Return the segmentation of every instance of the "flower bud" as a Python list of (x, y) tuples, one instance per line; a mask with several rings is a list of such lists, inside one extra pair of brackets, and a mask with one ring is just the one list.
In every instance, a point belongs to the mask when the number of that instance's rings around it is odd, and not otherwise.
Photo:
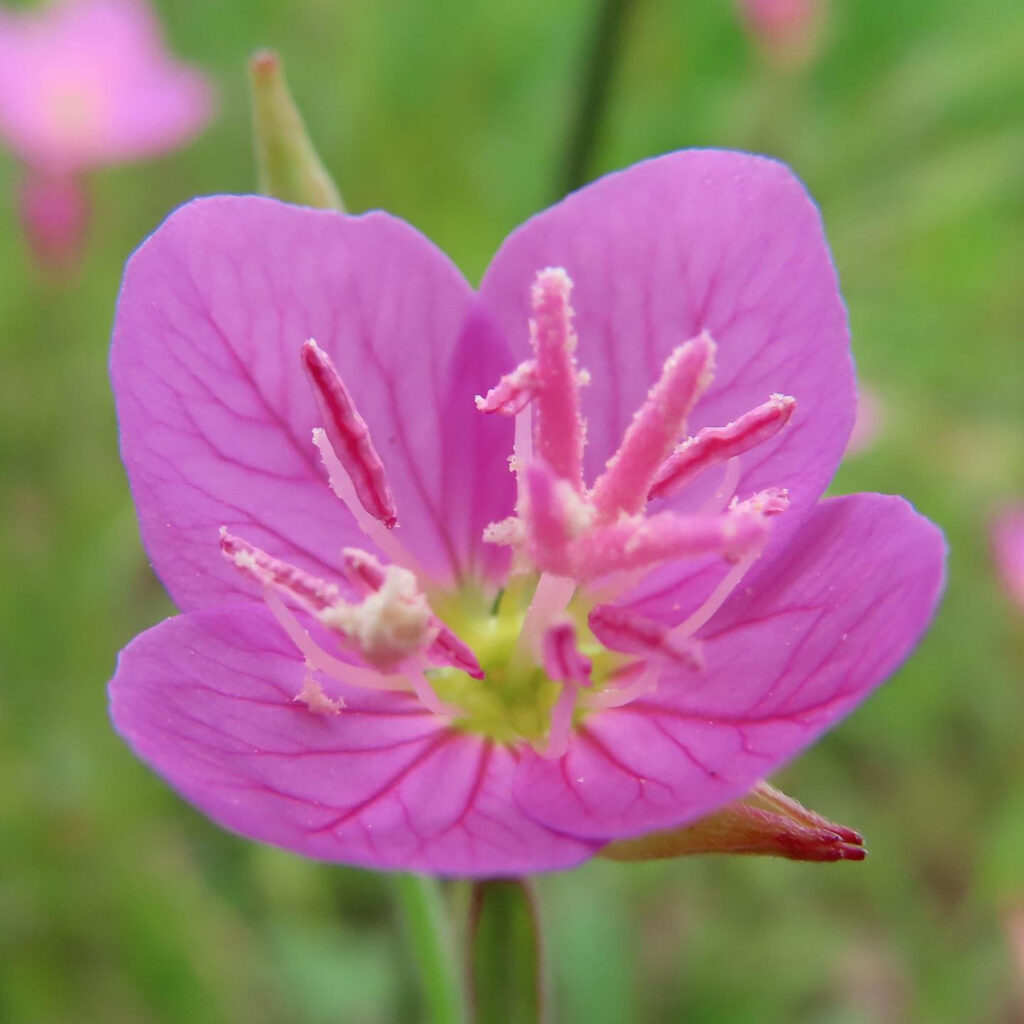
[(260, 51), (251, 58), (249, 64), (251, 97), (259, 187), (262, 193), (285, 201), (313, 207), (344, 210), (340, 193), (321, 161), (309, 137), (305, 124), (288, 88), (280, 58), (273, 51)]
[(831, 822), (764, 782), (760, 782), (748, 795), (689, 825), (610, 843), (599, 852), (599, 856), (618, 861), (641, 861), (704, 853), (759, 854), (808, 861), (864, 860), (867, 852), (859, 833)]

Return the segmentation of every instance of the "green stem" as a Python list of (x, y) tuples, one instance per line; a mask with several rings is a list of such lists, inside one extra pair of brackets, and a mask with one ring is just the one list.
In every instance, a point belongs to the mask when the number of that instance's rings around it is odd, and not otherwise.
[(450, 922), (437, 881), (431, 877), (411, 874), (394, 875), (394, 886), (407, 940), (419, 974), (426, 1011), (425, 1019), (432, 1024), (465, 1024), (464, 995)]
[(472, 888), (467, 939), (467, 965), (470, 984), (472, 1021), (476, 1024), (545, 1024), (550, 1017), (542, 933), (534, 887), (528, 879), (475, 881)]
[(616, 52), (624, 34), (625, 16), (630, 0), (603, 0), (592, 33), (592, 45), (588, 57), (577, 108), (570, 133), (570, 140), (558, 188), (557, 199), (580, 187), (586, 182), (609, 94), (615, 63)]

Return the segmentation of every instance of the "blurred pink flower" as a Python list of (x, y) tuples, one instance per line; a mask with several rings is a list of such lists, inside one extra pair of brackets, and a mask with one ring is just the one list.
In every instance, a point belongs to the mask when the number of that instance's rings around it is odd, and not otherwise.
[(901, 662), (927, 625), (942, 586), (942, 534), (901, 499), (867, 493), (819, 501), (848, 440), (855, 409), (845, 314), (816, 208), (789, 170), (770, 160), (722, 151), (690, 151), (663, 156), (602, 179), (527, 222), (503, 243), (476, 293), (441, 252), (408, 225), (379, 211), (355, 217), (246, 196), (199, 199), (176, 211), (129, 261), (118, 306), (111, 359), (125, 461), (150, 559), (183, 613), (140, 635), (122, 652), (111, 689), (113, 723), (137, 753), (221, 826), (313, 857), (392, 869), (493, 877), (570, 866), (612, 841), (685, 825), (739, 798), (845, 715)]
[(1024, 613), (1024, 503), (1005, 508), (994, 520), (991, 529), (991, 541), (994, 560), (1000, 580), (1007, 593), (1020, 610)]
[(794, 67), (802, 66), (812, 59), (818, 47), (825, 10), (825, 0), (738, 0), (740, 12), (747, 31), (767, 58), (776, 63)]
[(0, 139), (24, 165), (28, 180), (23, 191), (22, 216), (41, 251), (71, 247), (82, 235), (85, 205), (81, 175), (92, 168), (144, 158), (177, 148), (200, 130), (212, 109), (212, 90), (202, 73), (173, 59), (164, 46), (155, 16), (144, 0), (62, 0), (37, 11), (0, 10)]

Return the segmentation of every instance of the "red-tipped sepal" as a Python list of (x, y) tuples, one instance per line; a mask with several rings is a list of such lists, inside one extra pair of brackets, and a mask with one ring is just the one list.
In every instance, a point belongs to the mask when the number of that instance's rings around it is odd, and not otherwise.
[(803, 806), (777, 789), (761, 781), (748, 795), (683, 828), (648, 833), (636, 838), (613, 841), (600, 851), (599, 856), (618, 861), (642, 861), (705, 853), (720, 853), (766, 855), (795, 860), (826, 862), (845, 860), (862, 861), (867, 854), (861, 835), (855, 831), (834, 823)]

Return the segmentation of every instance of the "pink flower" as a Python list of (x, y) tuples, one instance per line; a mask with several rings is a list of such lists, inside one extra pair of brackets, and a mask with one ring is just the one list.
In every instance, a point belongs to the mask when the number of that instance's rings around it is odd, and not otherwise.
[[(63, 0), (36, 12), (14, 12), (0, 8), (0, 138), (26, 167), (28, 180), (22, 216), (48, 240), (67, 205), (67, 188), (80, 188), (81, 173), (96, 167), (144, 158), (174, 149), (196, 134), (210, 115), (212, 90), (201, 73), (174, 60), (165, 50), (155, 16), (143, 0)], [(64, 182), (64, 193), (55, 193), (60, 209), (55, 212), (39, 202), (38, 176), (50, 183)], [(73, 218), (65, 230), (80, 229), (81, 218)]]
[(817, 211), (789, 170), (772, 161), (733, 152), (693, 151), (666, 155), (604, 178), (529, 221), (505, 241), (476, 293), (431, 242), (386, 213), (346, 216), (242, 196), (196, 200), (172, 215), (128, 263), (111, 350), (123, 452), (151, 561), (183, 613), (140, 635), (123, 651), (111, 689), (113, 722), (137, 753), (215, 821), (242, 834), (325, 860), (462, 875), (520, 874), (577, 864), (611, 841), (682, 826), (740, 797), (852, 709), (901, 662), (923, 631), (942, 587), (944, 547), (940, 532), (899, 498), (867, 494), (818, 501), (845, 447), (855, 413), (846, 319)]
[(991, 539), (993, 554), (998, 574), (1004, 589), (1020, 610), (1024, 613), (1024, 504), (1005, 508), (994, 520), (991, 529)]

